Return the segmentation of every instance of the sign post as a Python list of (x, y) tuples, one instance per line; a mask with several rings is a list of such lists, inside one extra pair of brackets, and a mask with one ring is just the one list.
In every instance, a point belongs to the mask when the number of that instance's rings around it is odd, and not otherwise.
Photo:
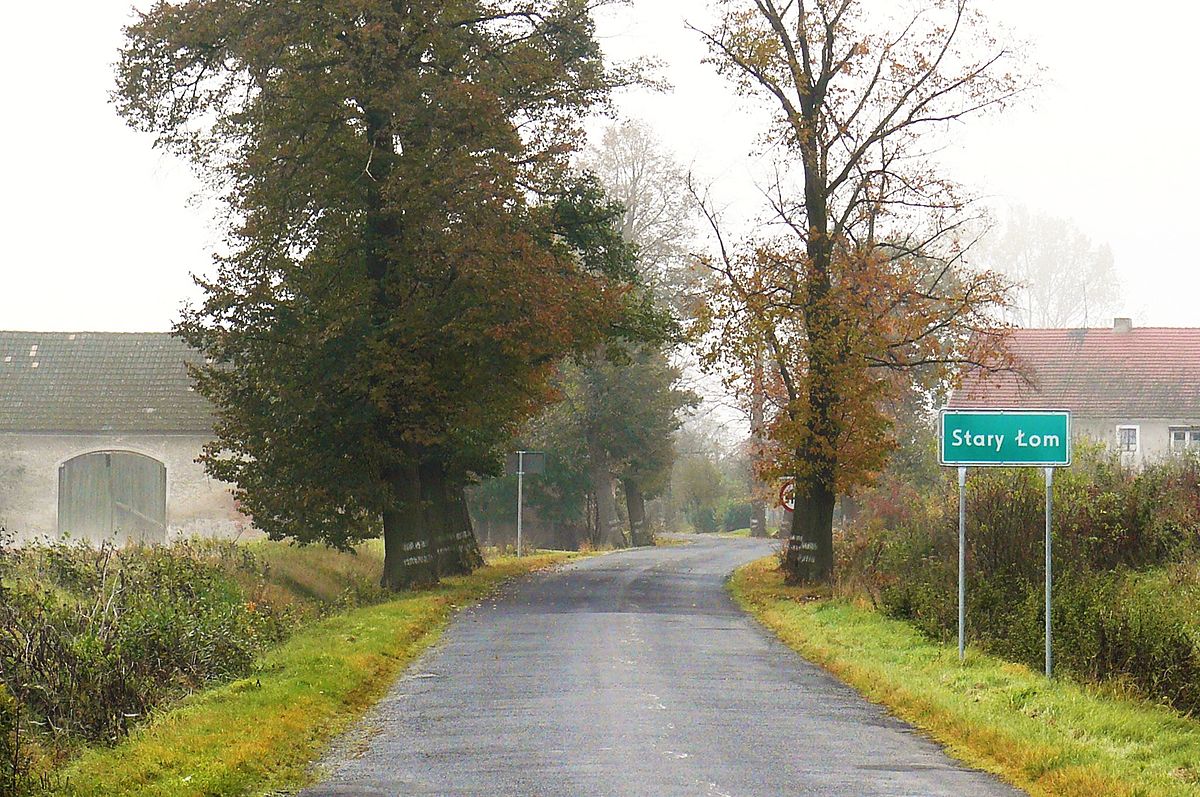
[(1045, 667), (1046, 678), (1050, 678), (1052, 674), (1052, 632), (1051, 609), (1052, 585), (1052, 517), (1053, 495), (1052, 489), (1054, 469), (1048, 466), (1045, 470), (1046, 501), (1045, 516)]
[(958, 471), (959, 499), (959, 547), (958, 570), (958, 645), (960, 662), (965, 661), (965, 606), (966, 584), (966, 563), (965, 559), (966, 539), (966, 482), (967, 470), (966, 466), (959, 466)]
[(1071, 463), (1070, 416), (1068, 411), (1041, 411), (973, 409), (962, 410), (944, 409), (939, 417), (939, 458), (942, 465), (957, 466), (959, 489), (958, 635), (960, 662), (965, 659), (966, 533), (966, 476), (968, 467), (1042, 467), (1045, 473), (1046, 495), (1045, 538), (1045, 669), (1047, 678), (1052, 675), (1052, 539), (1053, 475), (1055, 467), (1068, 467)]
[(517, 517), (517, 556), (519, 559), (522, 555), (522, 530), (523, 496), (524, 458), (525, 452), (521, 450), (518, 454), (518, 465), (517, 474), (518, 478)]
[(545, 452), (540, 452), (523, 450), (508, 455), (507, 462), (507, 471), (517, 474), (518, 482), (517, 511), (517, 556), (522, 557), (523, 535), (523, 479), (526, 474), (540, 474), (544, 472), (545, 466)]

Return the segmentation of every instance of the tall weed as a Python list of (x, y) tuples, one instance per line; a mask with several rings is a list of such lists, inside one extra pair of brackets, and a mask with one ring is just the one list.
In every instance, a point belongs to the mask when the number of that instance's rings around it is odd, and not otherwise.
[[(1101, 448), (1078, 450), (1074, 467), (1056, 473), (1054, 532), (1055, 592), (1052, 596), (1058, 668), (1085, 680), (1116, 681), (1184, 711), (1200, 710), (1200, 638), (1183, 595), (1200, 594), (1200, 570), (1191, 565), (1200, 549), (1200, 465), (1194, 457), (1169, 459), (1133, 472)], [(860, 590), (891, 615), (910, 621), (932, 637), (948, 641), (957, 631), (957, 482), (949, 470), (939, 484), (915, 486), (898, 473), (888, 474), (874, 493), (860, 498), (861, 512), (838, 536), (839, 580), (845, 591)], [(1044, 595), (1044, 482), (1036, 469), (976, 469), (968, 480), (967, 614), (970, 638), (991, 652), (1038, 667), (1043, 655)], [(1170, 568), (1175, 582), (1168, 587), (1158, 575)]]
[(232, 574), (230, 564), (213, 558), (203, 547), (185, 543), (167, 548), (135, 548), (119, 550), (110, 545), (61, 544), (38, 548), (0, 549), (6, 581), (0, 605), (0, 681), (34, 718), (56, 734), (112, 743), (155, 705), (172, 696), (246, 672), (264, 645), (283, 636), (285, 625), (281, 617), (247, 599)]

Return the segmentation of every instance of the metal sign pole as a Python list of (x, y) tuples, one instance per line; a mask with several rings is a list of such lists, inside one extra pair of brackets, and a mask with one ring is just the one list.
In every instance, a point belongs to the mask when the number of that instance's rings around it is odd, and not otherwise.
[(517, 470), (518, 480), (518, 502), (517, 525), (517, 557), (522, 556), (522, 518), (523, 496), (524, 451), (518, 451), (518, 466)]
[(959, 551), (958, 574), (959, 578), (958, 589), (958, 642), (960, 663), (965, 661), (965, 607), (966, 585), (966, 483), (967, 467), (958, 467), (959, 496)]
[(1045, 471), (1046, 498), (1045, 531), (1045, 673), (1047, 678), (1052, 677), (1052, 629), (1051, 608), (1052, 586), (1052, 519), (1053, 493), (1052, 489), (1054, 469), (1047, 467)]

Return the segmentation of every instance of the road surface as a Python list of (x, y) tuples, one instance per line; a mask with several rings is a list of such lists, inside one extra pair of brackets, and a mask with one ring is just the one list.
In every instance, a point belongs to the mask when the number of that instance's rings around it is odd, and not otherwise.
[(590, 559), (513, 584), (489, 601), (458, 616), (441, 643), (414, 664), (356, 732), (344, 739), (324, 763), (326, 779), (303, 797), (426, 795), (475, 795), (493, 797), (780, 797), (786, 795), (1013, 797), (1021, 793), (951, 761), (935, 745), (782, 645), (736, 607), (723, 586), (733, 568), (772, 551), (770, 542), (702, 538), (687, 546), (632, 550)]

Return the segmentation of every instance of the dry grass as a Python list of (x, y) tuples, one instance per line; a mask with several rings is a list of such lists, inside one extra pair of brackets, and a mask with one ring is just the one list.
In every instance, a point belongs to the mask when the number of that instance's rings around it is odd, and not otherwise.
[(263, 598), (272, 605), (306, 614), (327, 607), (366, 605), (386, 599), (386, 594), (379, 586), (383, 560), (383, 547), (380, 539), (361, 543), (353, 552), (343, 552), (320, 545), (298, 546), (283, 542), (262, 541), (250, 543), (246, 546), (266, 567), (265, 585), (258, 586), (265, 591)]

